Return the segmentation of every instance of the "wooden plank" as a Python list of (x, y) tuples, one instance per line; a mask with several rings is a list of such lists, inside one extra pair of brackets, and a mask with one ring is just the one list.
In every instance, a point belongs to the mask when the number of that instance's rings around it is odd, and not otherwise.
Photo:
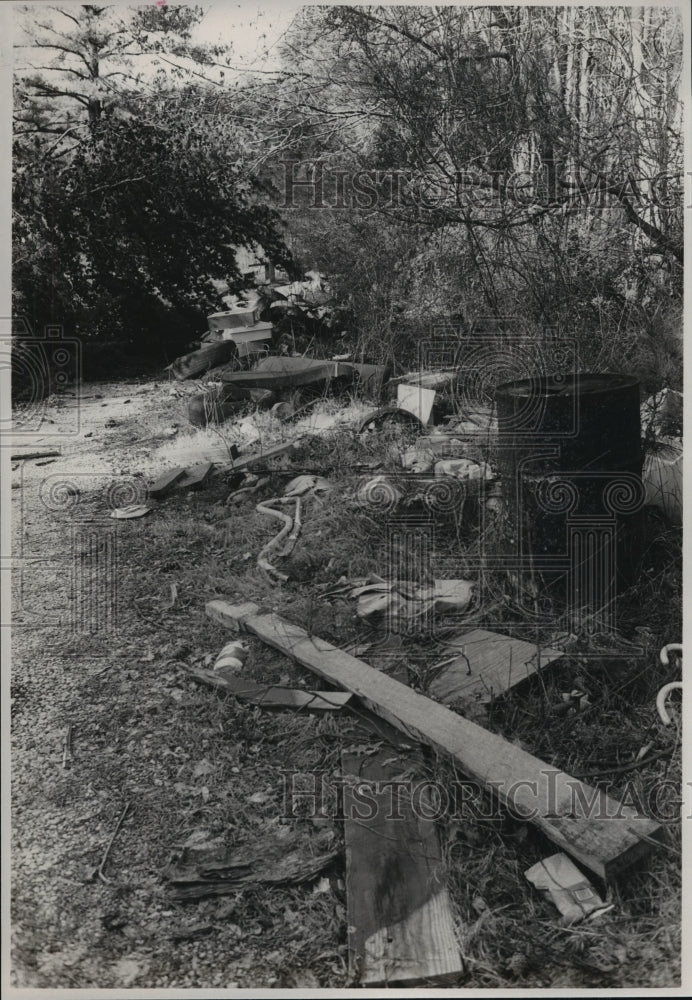
[(185, 475), (176, 483), (176, 488), (181, 489), (198, 489), (203, 487), (209, 479), (214, 470), (214, 462), (206, 462), (185, 470)]
[(591, 787), (535, 757), (500, 736), (490, 732), (313, 635), (275, 615), (259, 614), (256, 606), (250, 612), (248, 603), (237, 609), (223, 601), (211, 601), (205, 606), (209, 616), (232, 629), (241, 624), (267, 643), (330, 682), (361, 697), (366, 706), (412, 738), (429, 745), (454, 762), (468, 776), (488, 788), (517, 815), (533, 823), (559, 847), (605, 880), (649, 850), (651, 839), (661, 835), (659, 824), (608, 797), (602, 790)]
[(348, 938), (350, 971), (360, 986), (407, 986), (449, 983), (465, 971), (459, 950), (440, 848), (434, 823), (423, 815), (431, 812), (429, 800), (415, 808), (417, 793), (424, 797), (426, 790), (420, 778), (411, 780), (411, 756), (399, 756), (389, 747), (371, 756), (347, 752), (342, 755), (344, 786), (343, 804), (345, 829)]
[(264, 685), (240, 678), (227, 677), (213, 671), (183, 665), (186, 672), (205, 685), (229, 692), (240, 700), (268, 709), (302, 709), (310, 711), (338, 711), (353, 699), (353, 695), (342, 691), (319, 691), (295, 689)]
[(560, 650), (544, 647), (538, 647), (528, 642), (482, 629), (475, 629), (465, 634), (446, 641), (452, 655), (455, 648), (459, 651), (459, 655), (442, 669), (429, 685), (429, 693), (437, 700), (446, 705), (460, 700), (468, 705), (486, 705), (536, 674), (545, 666), (564, 655)]
[(160, 476), (148, 490), (149, 498), (159, 499), (166, 495), (185, 474), (185, 468), (177, 467)]
[(267, 461), (275, 457), (277, 457), (291, 450), (302, 439), (296, 438), (293, 440), (276, 445), (259, 452), (250, 455), (244, 456), (226, 466), (222, 471), (239, 471), (249, 467), (263, 460)]

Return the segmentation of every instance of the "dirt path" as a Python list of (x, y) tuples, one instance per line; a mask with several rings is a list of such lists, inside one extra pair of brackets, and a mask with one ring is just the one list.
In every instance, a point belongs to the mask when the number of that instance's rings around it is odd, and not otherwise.
[[(14, 632), (13, 637), (13, 932), (15, 985), (36, 987), (221, 986), (248, 982), (249, 968), (253, 985), (271, 985), (277, 974), (243, 942), (252, 931), (227, 922), (219, 930), (228, 960), (218, 967), (207, 941), (174, 942), (170, 933), (180, 929), (180, 914), (172, 912), (162, 890), (161, 871), (189, 818), (171, 784), (195, 753), (202, 755), (210, 720), (195, 718), (193, 739), (178, 738), (166, 720), (184, 697), (176, 674), (163, 665), (194, 627), (198, 605), (162, 626), (167, 650), (161, 653), (161, 630), (136, 614), (133, 598), (158, 582), (155, 574), (143, 580), (138, 569), (140, 539), (161, 527), (150, 520), (119, 523), (107, 518), (107, 490), (120, 491), (122, 503), (137, 501), (138, 474), (156, 464), (156, 447), (166, 447), (166, 437), (136, 452), (135, 443), (182, 421), (184, 401), (169, 396), (167, 386), (120, 385), (90, 387), (91, 398), (81, 402), (79, 432), (56, 437), (55, 432), (75, 426), (69, 400), (46, 410), (49, 432), (19, 439), (24, 447), (52, 446), (58, 440), (64, 455), (46, 464), (25, 461), (13, 471)], [(108, 882), (86, 881), (101, 857), (124, 806), (129, 801), (131, 809), (114, 843), (106, 867)], [(73, 765), (63, 768), (62, 743), (67, 726), (71, 726)], [(118, 590), (103, 591), (105, 577)]]

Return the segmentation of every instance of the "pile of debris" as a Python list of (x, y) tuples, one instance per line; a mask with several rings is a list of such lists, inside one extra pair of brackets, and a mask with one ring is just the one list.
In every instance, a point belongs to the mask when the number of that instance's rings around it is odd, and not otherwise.
[[(565, 926), (595, 918), (613, 907), (608, 897), (592, 886), (585, 872), (606, 886), (612, 876), (651, 848), (661, 831), (654, 821), (552, 766), (488, 729), (484, 710), (493, 694), (503, 693), (564, 655), (477, 628), (459, 637), (455, 655), (440, 667), (429, 698), (334, 645), (276, 615), (264, 613), (252, 603), (234, 606), (218, 599), (205, 605), (208, 616), (240, 636), (223, 648), (212, 671), (184, 667), (194, 679), (264, 708), (338, 712), (354, 709), (363, 729), (360, 742), (342, 752), (340, 813), (344, 826), (349, 956), (352, 981), (361, 986), (405, 986), (458, 983), (465, 972), (447, 885), (445, 866), (435, 824), (440, 809), (424, 767), (425, 748), (450, 760), (473, 786), (507, 807), (512, 815), (532, 824), (559, 849), (525, 871), (527, 880), (556, 905)], [(341, 856), (329, 831), (276, 826), (257, 841), (229, 849), (221, 840), (185, 847), (166, 872), (175, 899), (187, 900), (237, 892), (255, 884), (295, 884), (315, 879)], [(295, 691), (252, 684), (241, 677), (247, 649), (244, 635), (253, 636), (318, 676), (329, 688)], [(377, 582), (347, 591), (355, 600), (370, 594), (392, 595), (393, 588)], [(477, 708), (475, 722), (447, 706), (460, 704)], [(368, 731), (376, 733), (378, 743), (368, 747)]]
[[(343, 578), (320, 592), (320, 599), (345, 603), (359, 622), (387, 638), (422, 634), (444, 635), (439, 660), (427, 667), (423, 690), (414, 689), (407, 674), (392, 676), (348, 650), (250, 602), (236, 606), (217, 599), (206, 604), (207, 615), (236, 635), (220, 652), (212, 670), (180, 664), (192, 679), (261, 709), (332, 714), (354, 713), (362, 730), (360, 739), (341, 753), (340, 812), (344, 831), (349, 954), (352, 982), (365, 986), (404, 986), (458, 983), (464, 970), (435, 820), (439, 815), (425, 767), (426, 753), (448, 760), (478, 794), (490, 798), (517, 819), (530, 824), (557, 849), (526, 869), (526, 880), (558, 908), (564, 925), (597, 918), (611, 908), (609, 881), (661, 842), (661, 826), (654, 820), (534, 755), (525, 743), (519, 746), (491, 728), (490, 709), (528, 679), (542, 676), (561, 661), (573, 637), (544, 644), (493, 631), (477, 609), (478, 583), (449, 574), (436, 579)], [(360, 428), (368, 434), (396, 413), (408, 413), (417, 438), (400, 449), (400, 470), (365, 477), (354, 492), (374, 510), (410, 514), (416, 504), (459, 517), (466, 499), (497, 505), (499, 484), (487, 444), (498, 436), (493, 411), (481, 406), (454, 413), (445, 427), (431, 428), (437, 389), (450, 383), (435, 372), (427, 382), (422, 374), (396, 384), (398, 405), (378, 409)], [(275, 827), (256, 843), (186, 845), (167, 871), (174, 898), (184, 900), (237, 892), (254, 884), (294, 884), (316, 879), (342, 855), (332, 839), (312, 830)], [(256, 555), (257, 566), (273, 588), (290, 580), (280, 562), (290, 556), (299, 537), (308, 503), (326, 503), (333, 485), (317, 472), (295, 476), (279, 495), (259, 500), (255, 512), (280, 523), (280, 529)], [(269, 357), (250, 371), (229, 374), (223, 385), (248, 392), (352, 382), (362, 367), (349, 362)], [(259, 683), (244, 676), (249, 636), (316, 675), (322, 683), (299, 689)], [(249, 476), (245, 470), (260, 456), (237, 458), (225, 469), (238, 475), (225, 503), (241, 503), (276, 480), (268, 475)], [(576, 686), (554, 710), (566, 714), (588, 710), (589, 693)], [(395, 823), (392, 817), (391, 786), (401, 789)], [(241, 402), (228, 395), (217, 404)]]

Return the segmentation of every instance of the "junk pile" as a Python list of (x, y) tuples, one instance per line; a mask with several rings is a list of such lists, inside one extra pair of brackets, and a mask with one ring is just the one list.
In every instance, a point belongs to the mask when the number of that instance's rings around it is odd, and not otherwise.
[[(185, 844), (166, 872), (174, 899), (187, 900), (239, 892), (258, 884), (298, 884), (316, 880), (344, 856), (335, 841), (334, 822), (343, 821), (349, 964), (354, 986), (404, 986), (459, 983), (465, 971), (436, 824), (436, 805), (425, 767), (425, 749), (450, 760), (471, 785), (531, 824), (558, 849), (527, 869), (525, 878), (559, 910), (565, 928), (585, 919), (596, 920), (613, 907), (607, 886), (613, 876), (652, 848), (661, 832), (657, 822), (552, 766), (488, 728), (485, 711), (492, 697), (505, 693), (564, 654), (480, 629), (464, 632), (449, 645), (455, 653), (440, 664), (428, 697), (324, 639), (250, 602), (238, 606), (217, 599), (206, 604), (206, 615), (240, 637), (223, 648), (212, 671), (183, 667), (192, 678), (266, 709), (356, 713), (355, 739), (341, 752), (339, 807), (316, 828), (299, 824), (270, 827), (261, 838), (229, 847), (221, 837), (199, 845)], [(322, 688), (299, 692), (260, 686), (242, 679), (248, 639), (253, 637), (321, 678)], [(353, 580), (344, 584), (342, 594), (355, 601), (441, 598), (444, 587), (427, 596), (380, 580), (363, 583)], [(463, 581), (447, 581), (453, 601), (469, 602), (472, 588)], [(450, 706), (476, 706), (475, 722)], [(395, 812), (392, 808), (391, 787), (398, 788)]]
[[(528, 883), (558, 910), (564, 928), (583, 920), (597, 921), (612, 908), (611, 880), (659, 844), (663, 830), (657, 821), (537, 756), (525, 742), (520, 746), (499, 733), (490, 711), (527, 682), (557, 671), (569, 645), (554, 636), (549, 644), (496, 632), (480, 599), (481, 581), (451, 572), (432, 579), (345, 576), (320, 594), (320, 599), (343, 603), (372, 641), (349, 651), (251, 602), (235, 605), (219, 599), (206, 603), (207, 616), (234, 634), (209, 669), (180, 664), (190, 678), (260, 710), (313, 712), (329, 715), (335, 740), (342, 720), (356, 717), (355, 739), (340, 748), (339, 807), (328, 830), (298, 824), (269, 827), (257, 841), (228, 844), (222, 839), (184, 845), (167, 871), (173, 897), (181, 901), (239, 892), (258, 884), (300, 884), (317, 880), (340, 859), (345, 865), (349, 960), (352, 982), (361, 986), (405, 986), (459, 983), (464, 972), (425, 756), (446, 758), (474, 791), (532, 827), (553, 846), (524, 872)], [(504, 407), (499, 424), (490, 408), (465, 406), (441, 427), (431, 427), (438, 389), (440, 373), (397, 384), (397, 405), (376, 413), (408, 413), (415, 440), (399, 448), (401, 469), (367, 477), (353, 493), (373, 511), (407, 517), (419, 509), (435, 517), (460, 516), (467, 500), (497, 511), (500, 478), (487, 442), (497, 451), (511, 408), (524, 398), (522, 385), (502, 388)], [(260, 497), (276, 478), (245, 472), (259, 457), (236, 458), (226, 471), (236, 474), (227, 505), (260, 494), (255, 510), (275, 532), (256, 554), (256, 567), (274, 589), (290, 580), (283, 562), (298, 544), (312, 504), (329, 503), (330, 481), (315, 471), (294, 475), (280, 495)], [(279, 393), (284, 388), (350, 386), (365, 367), (345, 361), (268, 357), (250, 371), (228, 373), (223, 384), (234, 391)], [(396, 677), (359, 657), (366, 652), (371, 662), (385, 643), (434, 634), (439, 655), (424, 676), (399, 664)], [(307, 687), (262, 684), (247, 675), (248, 648), (270, 647), (318, 678)], [(625, 395), (622, 422), (609, 425), (611, 438), (619, 426), (627, 444), (634, 426), (633, 465), (640, 460), (639, 435), (630, 413), (638, 388), (634, 380), (621, 378), (614, 387)], [(617, 416), (618, 393), (599, 376), (581, 379), (581, 404), (608, 408)], [(570, 377), (544, 385), (548, 418), (570, 413)], [(580, 680), (554, 709), (560, 717), (590, 710), (589, 687)], [(187, 479), (191, 470), (172, 470), (162, 484), (164, 491)], [(559, 472), (574, 477), (582, 470), (539, 468), (539, 485)], [(574, 455), (591, 441), (564, 435)], [(405, 789), (392, 816), (391, 785)], [(578, 425), (589, 433), (600, 423), (591, 414)], [(589, 482), (608, 478), (610, 469), (591, 469)], [(344, 852), (332, 829), (343, 821)], [(375, 433), (379, 421), (368, 418), (362, 433)], [(519, 475), (506, 486), (509, 494), (523, 481)], [(243, 403), (229, 394), (218, 405)], [(547, 430), (555, 436), (561, 427), (551, 422)], [(558, 447), (556, 462), (566, 464)]]
[(317, 399), (329, 394), (335, 395), (348, 390), (356, 390), (367, 395), (379, 393), (387, 375), (386, 368), (382, 366), (299, 357), (269, 356), (259, 361), (251, 371), (221, 372), (221, 384), (193, 397), (189, 405), (189, 419), (196, 426), (221, 423), (239, 412), (250, 403), (267, 409), (283, 402), (288, 407), (276, 413), (283, 419), (295, 415), (296, 408), (288, 402), (298, 392), (305, 398)]

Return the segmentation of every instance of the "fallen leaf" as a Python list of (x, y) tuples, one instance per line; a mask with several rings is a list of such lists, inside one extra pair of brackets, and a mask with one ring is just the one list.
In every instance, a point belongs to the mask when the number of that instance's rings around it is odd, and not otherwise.
[(203, 759), (195, 765), (192, 774), (194, 778), (214, 773), (215, 768), (207, 759)]

